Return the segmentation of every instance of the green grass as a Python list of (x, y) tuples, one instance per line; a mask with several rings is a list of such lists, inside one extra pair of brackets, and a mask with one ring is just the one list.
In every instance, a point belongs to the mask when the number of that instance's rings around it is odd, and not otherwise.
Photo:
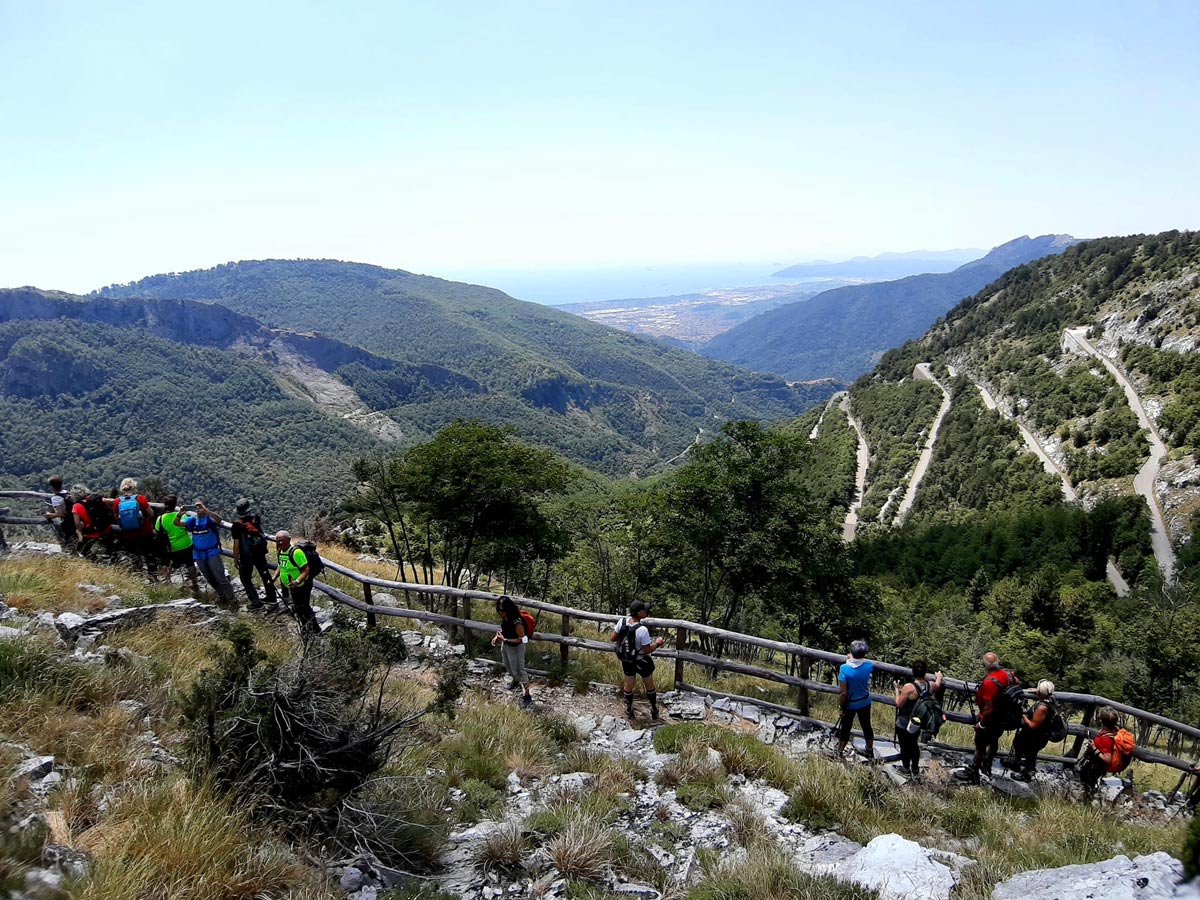
[(831, 877), (810, 875), (799, 870), (784, 851), (772, 845), (762, 843), (751, 848), (744, 859), (712, 861), (706, 866), (701, 880), (687, 891), (686, 900), (873, 900), (878, 896), (875, 891), (840, 881)]

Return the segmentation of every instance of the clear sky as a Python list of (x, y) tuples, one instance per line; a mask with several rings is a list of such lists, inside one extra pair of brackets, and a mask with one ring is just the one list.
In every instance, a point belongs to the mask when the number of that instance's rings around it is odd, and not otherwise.
[(80, 291), (149, 274), (259, 257), (337, 257), (438, 274), (471, 269), (804, 259), (922, 248), (987, 247), (1024, 233), (1069, 232), (1083, 237), (1200, 226), (1200, 4), (1193, 2), (798, 3), (738, 2), (306, 2), (0, 2), (0, 287), (26, 284)]

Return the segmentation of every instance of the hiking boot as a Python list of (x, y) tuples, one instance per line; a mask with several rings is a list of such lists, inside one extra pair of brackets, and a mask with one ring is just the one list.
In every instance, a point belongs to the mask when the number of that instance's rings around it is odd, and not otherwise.
[(508, 689), (512, 690), (516, 690), (521, 688), (521, 683), (514, 679), (508, 684)]
[(661, 718), (658, 707), (652, 704), (651, 709), (651, 719), (655, 721), (661, 721)]
[(626, 704), (625, 711), (625, 716), (632, 721), (635, 717), (635, 712), (632, 703), (628, 703), (630, 704)]
[(980, 783), (980, 771), (973, 766), (969, 766), (963, 769), (955, 771), (952, 776), (953, 780), (963, 783), (976, 785)]
[(1032, 779), (1031, 774), (1023, 771), (1014, 771), (1008, 776), (1015, 781), (1029, 783)]
[(530, 708), (533, 704), (533, 698), (527, 694), (522, 697), (521, 703), (521, 708)]

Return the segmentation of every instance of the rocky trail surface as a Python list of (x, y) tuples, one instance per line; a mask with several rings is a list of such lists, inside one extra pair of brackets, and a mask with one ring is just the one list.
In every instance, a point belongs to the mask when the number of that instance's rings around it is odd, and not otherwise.
[(1170, 583), (1175, 579), (1176, 559), (1155, 485), (1163, 462), (1167, 455), (1167, 448), (1159, 436), (1155, 425), (1148, 415), (1137, 391), (1121, 369), (1097, 349), (1087, 338), (1088, 326), (1065, 329), (1063, 339), (1065, 349), (1074, 348), (1096, 359), (1111, 373), (1123, 390), (1141, 428), (1145, 430), (1150, 447), (1148, 460), (1134, 477), (1134, 490), (1145, 498), (1151, 513), (1151, 537), (1154, 554), (1165, 582)]

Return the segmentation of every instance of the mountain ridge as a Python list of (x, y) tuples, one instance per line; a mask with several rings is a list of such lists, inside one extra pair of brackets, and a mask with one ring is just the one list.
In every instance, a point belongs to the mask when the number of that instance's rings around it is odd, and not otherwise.
[(837, 288), (800, 302), (784, 305), (755, 317), (719, 335), (699, 349), (706, 356), (774, 372), (794, 381), (833, 376), (847, 382), (870, 369), (885, 351), (920, 336), (941, 315), (962, 298), (976, 293), (1017, 263), (1059, 252), (1075, 239), (1064, 235), (1044, 235), (1033, 238), (1022, 236), (995, 247), (983, 259), (967, 262), (951, 272), (913, 275), (896, 280)]

